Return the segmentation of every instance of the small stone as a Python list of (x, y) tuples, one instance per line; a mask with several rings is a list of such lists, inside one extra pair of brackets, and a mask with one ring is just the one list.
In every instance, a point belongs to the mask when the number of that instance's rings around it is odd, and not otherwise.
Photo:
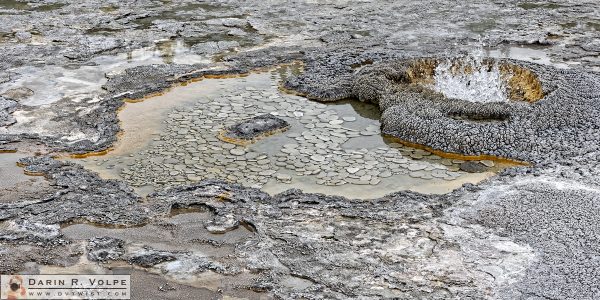
[(264, 176), (270, 176), (276, 173), (276, 171), (274, 170), (266, 170), (259, 172), (259, 175)]
[(410, 156), (411, 158), (416, 159), (422, 159), (423, 157), (424, 156), (420, 153), (411, 153)]
[(379, 177), (386, 178), (390, 177), (392, 176), (392, 172), (388, 170), (386, 170), (384, 171), (379, 174)]
[(460, 167), (457, 165), (452, 165), (447, 167), (449, 171), (456, 172), (460, 170)]
[(425, 169), (426, 167), (425, 165), (415, 164), (411, 164), (407, 166), (410, 171), (417, 171)]
[(434, 177), (439, 178), (443, 178), (447, 177), (447, 172), (446, 174), (445, 170), (433, 170), (431, 174)]
[(268, 159), (261, 159), (263, 160), (258, 160), (256, 163), (259, 165), (265, 165), (270, 163), (270, 160)]
[(453, 164), (451, 160), (449, 159), (443, 159), (439, 162), (443, 165), (446, 166), (451, 166)]
[(478, 162), (472, 161), (468, 161), (460, 164), (460, 170), (470, 173), (480, 173), (484, 172), (488, 170), (488, 168), (482, 164)]
[(358, 179), (361, 181), (369, 181), (371, 180), (371, 176), (369, 175), (366, 175), (362, 176)]
[(355, 167), (350, 167), (346, 169), (347, 172), (351, 174), (354, 174), (360, 170), (359, 168)]
[(321, 155), (317, 155), (319, 154), (315, 155), (313, 155), (312, 154), (311, 159), (318, 162), (323, 162), (325, 159), (325, 157)]
[(233, 155), (240, 156), (245, 154), (247, 152), (243, 149), (239, 148), (233, 148), (235, 149), (231, 149), (230, 152)]
[(413, 171), (415, 172), (411, 172), (410, 171), (409, 176), (415, 178), (420, 178), (423, 174), (425, 172), (421, 171)]
[(422, 174), (421, 174), (420, 178), (425, 179), (431, 179), (433, 178), (431, 173), (425, 172)]
[(291, 181), (292, 177), (290, 175), (286, 174), (277, 173), (279, 174), (275, 174), (277, 175), (275, 176), (277, 180), (284, 181)]
[(489, 160), (483, 160), (479, 162), (483, 163), (482, 164), (488, 167), (494, 167), (495, 165), (495, 163), (493, 161)]
[(232, 149), (236, 147), (234, 144), (224, 143), (220, 146), (224, 149)]
[(256, 152), (249, 152), (245, 154), (245, 158), (251, 160), (249, 159), (254, 159), (258, 157), (260, 155)]

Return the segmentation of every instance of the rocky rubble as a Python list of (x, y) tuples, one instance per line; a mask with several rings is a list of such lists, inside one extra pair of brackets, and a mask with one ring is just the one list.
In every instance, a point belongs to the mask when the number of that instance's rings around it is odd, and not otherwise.
[[(205, 256), (157, 250), (118, 250), (138, 247), (135, 242), (119, 241), (116, 250), (106, 246), (110, 239), (93, 239), (89, 247), (93, 259), (97, 251), (122, 254), (101, 256), (130, 262), (148, 268), (159, 268), (174, 278), (182, 276), (184, 261), (202, 259), (209, 264), (206, 268), (185, 271), (200, 273), (210, 270), (233, 278), (251, 272), (259, 276), (247, 288), (272, 293), (283, 298), (308, 297), (319, 295), (329, 298), (361, 297), (365, 298), (398, 297), (443, 299), (450, 297), (495, 298), (527, 296), (537, 275), (527, 280), (523, 272), (539, 272), (566, 279), (577, 269), (550, 268), (558, 258), (568, 265), (574, 260), (563, 255), (563, 251), (552, 252), (561, 245), (570, 245), (586, 256), (594, 249), (593, 245), (572, 243), (576, 236), (568, 235), (550, 244), (538, 233), (523, 228), (544, 228), (562, 233), (560, 212), (550, 219), (539, 216), (513, 216), (514, 212), (527, 210), (511, 206), (536, 205), (532, 197), (537, 198), (542, 192), (556, 201), (556, 208), (539, 212), (546, 215), (560, 210), (565, 197), (593, 203), (596, 199), (593, 186), (579, 186), (567, 181), (549, 183), (546, 178), (528, 179), (516, 175), (501, 177), (478, 186), (465, 187), (447, 195), (427, 196), (410, 192), (400, 192), (379, 199), (350, 201), (345, 198), (303, 193), (295, 189), (272, 197), (259, 190), (219, 181), (204, 181), (193, 185), (175, 187), (149, 195), (145, 203), (111, 204), (120, 206), (119, 223), (133, 225), (167, 218), (171, 209), (207, 208), (212, 216), (203, 223), (208, 232), (223, 234), (244, 226), (254, 233), (238, 244), (235, 255), (217, 261)], [(81, 168), (44, 158), (23, 160), (29, 171), (45, 172), (46, 176), (60, 185), (61, 194), (79, 193), (82, 182), (73, 178), (88, 178), (93, 175)], [(72, 220), (76, 217), (68, 215), (56, 218), (49, 214), (43, 218), (26, 216), (36, 210), (67, 212), (68, 197), (6, 209), (15, 213), (4, 217), (5, 223), (23, 217), (48, 224)], [(88, 211), (78, 207), (78, 218), (108, 225), (115, 224), (115, 211), (111, 209)], [(585, 289), (584, 278), (568, 292), (553, 285), (534, 293), (543, 295), (594, 295), (592, 290)], [(37, 225), (19, 235), (7, 228), (2, 228), (2, 235), (16, 240), (31, 241), (41, 234), (41, 227)], [(104, 197), (114, 193), (113, 180), (97, 180), (96, 186), (88, 189)], [(596, 209), (592, 208), (574, 211), (571, 220), (585, 220), (575, 226), (588, 226), (583, 214), (593, 216)], [(548, 220), (544, 226), (511, 226), (516, 217), (521, 220)], [(540, 241), (529, 247), (529, 234), (535, 234)], [(78, 195), (84, 201), (98, 202), (98, 197)], [(504, 207), (501, 214), (492, 213), (499, 206)], [(44, 234), (46, 240), (51, 241), (57, 237)], [(543, 257), (535, 249), (545, 247)], [(594, 234), (591, 228), (584, 234)], [(126, 215), (134, 210), (136, 215)]]
[(34, 199), (24, 199), (20, 202), (1, 204), (0, 220), (23, 219), (30, 222), (50, 225), (71, 222), (84, 221), (94, 223), (100, 223), (113, 225), (137, 223), (142, 222), (148, 218), (148, 214), (144, 214), (139, 204), (141, 199), (128, 185), (116, 180), (103, 180), (95, 173), (87, 171), (79, 165), (58, 161), (46, 156), (47, 157), (31, 157), (23, 159), (19, 162), (25, 167), (25, 172), (34, 175), (43, 175), (50, 181), (50, 185), (54, 191), (44, 195), (39, 195)]

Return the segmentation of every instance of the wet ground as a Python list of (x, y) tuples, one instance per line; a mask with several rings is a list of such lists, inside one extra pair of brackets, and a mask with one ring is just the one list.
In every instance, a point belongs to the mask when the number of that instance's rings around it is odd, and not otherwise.
[[(210, 299), (224, 295), (233, 299), (255, 298), (260, 299), (266, 296), (241, 288), (257, 277), (250, 274), (236, 274), (225, 280), (217, 273), (208, 272), (197, 272), (192, 265), (201, 263), (202, 259), (222, 260), (234, 254), (233, 248), (235, 244), (247, 239), (253, 234), (242, 227), (220, 235), (210, 234), (200, 223), (209, 219), (211, 214), (207, 211), (197, 213), (192, 210), (184, 210), (181, 214), (175, 213), (167, 220), (139, 227), (117, 229), (81, 224), (65, 225), (62, 229), (65, 237), (76, 242), (85, 250), (78, 262), (67, 267), (36, 265), (30, 268), (42, 274), (132, 274), (132, 298), (156, 297), (156, 292), (164, 299), (180, 299), (189, 297), (199, 299)], [(170, 253), (179, 253), (181, 259), (176, 259), (164, 266), (164, 269), (157, 268), (150, 271), (132, 263), (120, 262), (108, 262), (100, 264), (87, 258), (90, 250), (85, 248), (87, 241), (97, 236), (109, 237), (128, 241), (127, 248), (124, 252), (143, 253), (147, 251), (164, 251)]]
[(190, 64), (210, 61), (208, 57), (190, 53), (189, 47), (181, 40), (157, 42), (155, 46), (134, 50), (116, 55), (99, 56), (89, 61), (84, 66), (75, 65), (43, 66), (25, 66), (11, 71), (22, 74), (17, 80), (4, 85), (0, 93), (25, 86), (33, 92), (33, 94), (19, 102), (23, 105), (32, 106), (47, 105), (63, 99), (79, 103), (83, 101), (92, 103), (98, 100), (101, 87), (106, 83), (107, 77), (129, 68), (141, 65), (154, 64), (186, 63)]
[(25, 175), (22, 168), (17, 165), (18, 160), (31, 154), (27, 153), (0, 153), (0, 189), (2, 189), (2, 193), (0, 193), (0, 203), (13, 203), (18, 202), (21, 200), (19, 195), (40, 196), (48, 186), (47, 182), (42, 177)]
[(31, 178), (27, 176), (22, 172), (22, 168), (18, 167), (17, 163), (19, 159), (26, 155), (15, 153), (3, 153), (0, 157), (1, 161), (0, 162), (1, 169), (0, 177), (0, 181), (2, 185), (2, 188), (6, 188), (11, 187), (17, 184), (28, 181)]

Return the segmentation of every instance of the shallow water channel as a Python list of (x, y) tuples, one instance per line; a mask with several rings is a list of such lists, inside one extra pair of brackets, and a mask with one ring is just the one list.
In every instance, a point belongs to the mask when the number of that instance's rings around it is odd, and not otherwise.
[[(425, 193), (446, 193), (466, 183), (477, 183), (507, 165), (484, 160), (489, 167), (488, 172), (468, 173), (459, 170), (460, 160), (443, 158), (424, 150), (407, 147), (387, 140), (380, 133), (379, 113), (376, 106), (355, 101), (344, 101), (331, 104), (318, 103), (299, 96), (282, 93), (277, 87), (281, 79), (295, 69), (287, 66), (269, 72), (255, 73), (245, 77), (221, 79), (207, 79), (171, 89), (163, 94), (138, 103), (127, 103), (119, 115), (123, 132), (117, 144), (108, 154), (75, 160), (104, 177), (124, 179), (144, 195), (157, 188), (191, 183), (208, 178), (218, 178), (259, 188), (272, 194), (292, 188), (298, 188), (306, 192), (314, 192), (362, 199), (379, 197), (395, 191), (410, 190)], [(266, 113), (278, 116), (290, 123), (290, 130), (270, 136), (247, 146), (232, 145), (216, 138), (223, 129), (243, 120)]]
[(133, 50), (129, 52), (112, 55), (103, 55), (93, 58), (84, 66), (75, 65), (71, 66), (67, 65), (25, 66), (9, 70), (19, 75), (14, 80), (0, 85), (0, 94), (18, 88), (26, 88), (31, 90), (32, 96), (20, 100), (20, 104), (27, 106), (37, 106), (51, 104), (60, 100), (70, 100), (74, 102), (95, 102), (99, 100), (99, 95), (103, 92), (101, 88), (106, 82), (108, 76), (136, 66), (154, 64), (189, 63), (187, 64), (211, 62), (208, 57), (194, 54), (182, 40), (159, 41), (155, 46)]

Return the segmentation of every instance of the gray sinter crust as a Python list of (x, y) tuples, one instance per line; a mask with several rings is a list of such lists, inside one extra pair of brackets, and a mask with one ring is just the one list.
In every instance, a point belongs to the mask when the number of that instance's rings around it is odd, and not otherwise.
[(270, 114), (266, 114), (247, 119), (228, 128), (221, 134), (225, 141), (230, 140), (233, 142), (238, 141), (242, 143), (249, 143), (257, 139), (286, 130), (289, 126), (289, 123), (282, 119)]
[[(378, 199), (359, 201), (292, 190), (272, 197), (261, 191), (215, 180), (204, 181), (188, 186), (176, 187), (150, 194), (142, 204), (123, 187), (112, 180), (104, 180), (80, 167), (42, 157), (22, 160), (28, 172), (44, 173), (58, 192), (43, 202), (5, 205), (3, 218), (9, 226), (2, 229), (2, 239), (22, 243), (53, 243), (61, 234), (49, 224), (74, 220), (85, 220), (108, 225), (115, 224), (134, 225), (165, 218), (172, 208), (183, 209), (197, 207), (208, 209), (212, 217), (204, 222), (204, 229), (214, 233), (225, 233), (244, 226), (253, 233), (237, 249), (234, 258), (216, 261), (190, 253), (165, 252), (150, 248), (123, 250), (123, 242), (104, 238), (96, 239), (88, 246), (93, 259), (104, 261), (118, 259), (145, 267), (162, 269), (167, 262), (201, 263), (204, 267), (189, 272), (212, 270), (225, 276), (241, 276), (240, 269), (253, 270), (258, 276), (257, 281), (246, 288), (269, 291), (284, 298), (323, 296), (327, 298), (364, 297), (368, 298), (399, 297), (445, 299), (449, 297), (498, 298), (531, 293), (537, 295), (571, 295), (575, 290), (580, 295), (594, 295), (593, 291), (585, 288), (585, 274), (579, 272), (579, 267), (567, 267), (576, 257), (565, 254), (561, 247), (571, 247), (576, 255), (588, 256), (596, 251), (594, 245), (575, 241), (593, 240), (594, 229), (588, 226), (581, 237), (564, 232), (561, 210), (568, 209), (574, 227), (583, 226), (592, 219), (597, 208), (592, 204), (586, 209), (563, 208), (562, 199), (567, 198), (590, 203), (598, 199), (595, 191), (572, 187), (568, 181), (550, 182), (548, 177), (527, 179), (521, 175), (506, 175), (477, 186), (467, 186), (450, 194), (439, 196), (400, 192)], [(567, 290), (560, 285), (549, 285), (542, 289), (533, 289), (538, 279), (551, 274), (559, 280), (581, 275), (582, 280)], [(556, 201), (554, 209), (534, 210), (537, 214), (515, 215), (519, 211), (530, 212), (540, 201)], [(300, 291), (283, 284), (290, 278), (297, 278), (309, 286)], [(548, 228), (548, 237), (533, 228)], [(543, 225), (520, 224), (545, 220)], [(526, 279), (524, 271), (531, 266), (527, 273), (534, 277)], [(533, 249), (545, 251), (540, 258)], [(30, 220), (27, 226), (18, 219)], [(514, 243), (508, 236), (518, 237)], [(45, 215), (36, 215), (41, 208)], [(560, 233), (560, 239), (550, 238)], [(565, 267), (555, 265), (559, 260)], [(106, 208), (97, 205), (106, 202)], [(130, 196), (131, 202), (122, 201)]]

